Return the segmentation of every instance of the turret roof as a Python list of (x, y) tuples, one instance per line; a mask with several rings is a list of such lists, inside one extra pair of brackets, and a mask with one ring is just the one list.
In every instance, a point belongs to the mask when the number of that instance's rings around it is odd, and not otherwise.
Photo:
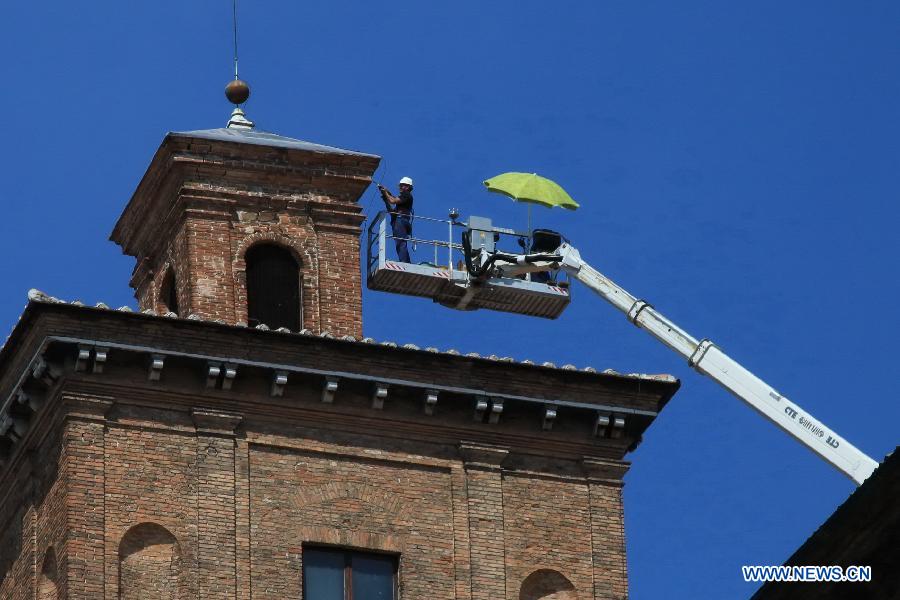
[(231, 142), (283, 148), (291, 150), (298, 150), (331, 154), (361, 156), (379, 158), (371, 154), (333, 147), (287, 137), (276, 134), (253, 129), (223, 128), (200, 130), (181, 132), (170, 132), (167, 137), (179, 137), (205, 139), (215, 141)]

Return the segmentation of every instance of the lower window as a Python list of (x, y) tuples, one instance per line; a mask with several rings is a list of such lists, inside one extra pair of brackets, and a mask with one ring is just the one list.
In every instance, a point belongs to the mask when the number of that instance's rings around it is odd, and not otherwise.
[(317, 547), (303, 547), (303, 596), (305, 600), (397, 600), (397, 556), (369, 553), (347, 550)]

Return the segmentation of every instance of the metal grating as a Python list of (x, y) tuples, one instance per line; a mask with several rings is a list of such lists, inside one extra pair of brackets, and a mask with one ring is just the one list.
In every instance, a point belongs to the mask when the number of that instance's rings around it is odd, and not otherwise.
[[(367, 283), (368, 289), (429, 298), (444, 305), (457, 308), (459, 303), (466, 295), (469, 287), (468, 278), (465, 272), (430, 266), (386, 261), (376, 261), (372, 263)], [(516, 279), (494, 279), (472, 286), (474, 291), (466, 305), (465, 310), (481, 308), (552, 319), (558, 317), (570, 302), (569, 291), (562, 287)]]
[[(437, 268), (429, 266), (385, 261), (381, 268), (376, 268), (369, 272), (368, 285), (369, 289), (432, 298), (446, 292), (446, 286), (453, 287), (450, 281), (451, 274), (447, 268)], [(455, 275), (464, 278), (466, 274), (454, 271)]]

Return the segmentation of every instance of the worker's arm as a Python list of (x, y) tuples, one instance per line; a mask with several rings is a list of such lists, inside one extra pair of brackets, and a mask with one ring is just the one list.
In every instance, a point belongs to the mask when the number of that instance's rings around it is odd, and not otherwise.
[(383, 186), (379, 185), (378, 188), (381, 193), (382, 198), (385, 202), (390, 204), (395, 205), (400, 203), (400, 199), (393, 195)]

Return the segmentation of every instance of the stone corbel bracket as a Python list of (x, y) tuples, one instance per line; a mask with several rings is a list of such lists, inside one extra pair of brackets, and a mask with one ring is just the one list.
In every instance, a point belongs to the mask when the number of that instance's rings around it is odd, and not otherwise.
[(0, 465), (4, 465), (15, 451), (15, 446), (24, 439), (35, 417), (47, 399), (50, 388), (59, 380), (61, 373), (61, 366), (50, 362), (44, 357), (44, 349), (41, 349), (24, 371), (0, 410)]
[(378, 410), (382, 410), (384, 406), (384, 402), (388, 395), (389, 385), (385, 383), (378, 382), (373, 385), (372, 400), (372, 408)]
[(83, 344), (78, 344), (77, 351), (75, 369), (76, 372), (85, 372), (89, 371), (97, 374), (101, 374), (107, 361), (109, 348), (104, 346), (91, 346)]
[(546, 431), (550, 431), (552, 428), (557, 416), (557, 406), (552, 404), (545, 405), (544, 414), (542, 425), (542, 430)]
[(20, 389), (15, 392), (16, 402), (20, 405), (28, 407), (33, 412), (37, 413), (43, 404), (43, 399), (33, 394), (27, 394), (24, 390)]
[(270, 393), (271, 397), (283, 397), (284, 389), (288, 381), (288, 372), (281, 370), (275, 370), (272, 375), (272, 381)]
[(148, 378), (149, 381), (160, 381), (162, 372), (165, 362), (165, 356), (160, 354), (153, 354), (151, 357)]
[(237, 365), (212, 361), (208, 361), (206, 373), (206, 387), (210, 389), (215, 389), (230, 390), (237, 374)]
[(490, 424), (495, 424), (499, 423), (502, 414), (504, 409), (503, 399), (499, 398), (491, 398), (491, 405), (488, 420)]
[(484, 416), (488, 408), (488, 399), (485, 397), (476, 397), (475, 400), (474, 415), (473, 419), (477, 422), (484, 422)]
[(321, 400), (323, 403), (332, 404), (334, 400), (334, 396), (338, 389), (339, 381), (337, 377), (326, 377), (323, 386)]
[(216, 388), (222, 369), (222, 363), (210, 361), (207, 364), (207, 370), (206, 387), (212, 389)]
[(226, 390), (230, 390), (235, 379), (237, 374), (237, 366), (233, 364), (226, 363), (224, 366), (224, 370), (221, 382), (221, 389)]
[(434, 413), (438, 400), (438, 391), (431, 389), (425, 391), (425, 402), (424, 411), (426, 415), (430, 416), (434, 415)]
[(595, 437), (618, 439), (624, 435), (626, 423), (625, 419), (625, 415), (617, 413), (610, 413), (601, 411), (596, 414), (594, 430)]

